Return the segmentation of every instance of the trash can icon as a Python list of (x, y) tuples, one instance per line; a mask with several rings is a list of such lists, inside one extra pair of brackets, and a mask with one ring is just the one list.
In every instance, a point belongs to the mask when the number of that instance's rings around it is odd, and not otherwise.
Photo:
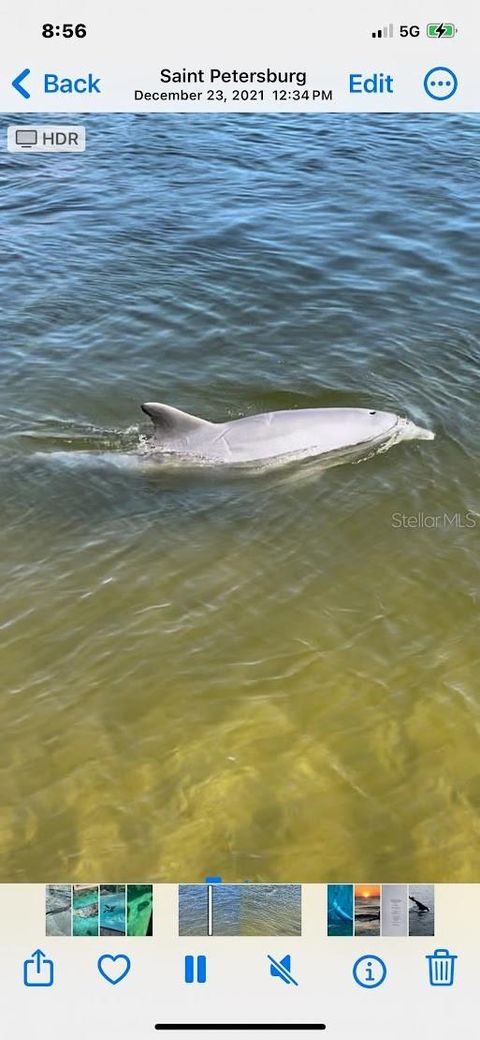
[(433, 954), (426, 955), (429, 968), (429, 980), (431, 986), (452, 986), (454, 982), (455, 963), (457, 955), (452, 954), (446, 949), (436, 949)]

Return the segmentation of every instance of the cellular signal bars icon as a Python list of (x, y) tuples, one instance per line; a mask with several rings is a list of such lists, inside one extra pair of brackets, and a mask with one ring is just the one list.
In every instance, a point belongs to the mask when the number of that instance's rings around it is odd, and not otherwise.
[(372, 38), (380, 39), (381, 38), (393, 38), (394, 32), (394, 26), (392, 22), (389, 25), (372, 32)]

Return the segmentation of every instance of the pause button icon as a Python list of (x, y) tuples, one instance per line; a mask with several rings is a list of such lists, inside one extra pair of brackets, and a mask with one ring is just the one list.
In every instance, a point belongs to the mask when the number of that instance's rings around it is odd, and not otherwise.
[(206, 956), (202, 955), (197, 956), (187, 955), (185, 958), (185, 983), (192, 983), (196, 982), (200, 983), (206, 983)]

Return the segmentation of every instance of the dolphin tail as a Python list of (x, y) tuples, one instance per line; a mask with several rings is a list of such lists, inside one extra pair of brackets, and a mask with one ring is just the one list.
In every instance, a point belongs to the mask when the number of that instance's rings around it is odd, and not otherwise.
[(156, 430), (173, 438), (176, 436), (185, 436), (204, 427), (208, 427), (214, 424), (168, 405), (160, 403), (152, 402), (142, 404), (141, 407), (144, 413), (150, 417)]
[(429, 907), (428, 907), (424, 904), (415, 898), (416, 897), (409, 896), (409, 899), (413, 901), (416, 905), (420, 912), (421, 911), (429, 912)]

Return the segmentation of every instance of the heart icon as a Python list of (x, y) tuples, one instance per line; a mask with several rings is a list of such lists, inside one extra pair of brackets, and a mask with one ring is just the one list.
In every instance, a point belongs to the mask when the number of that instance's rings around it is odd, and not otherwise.
[(126, 955), (122, 954), (113, 955), (105, 954), (98, 959), (98, 969), (101, 975), (114, 986), (124, 979), (130, 970), (131, 966), (130, 958)]

